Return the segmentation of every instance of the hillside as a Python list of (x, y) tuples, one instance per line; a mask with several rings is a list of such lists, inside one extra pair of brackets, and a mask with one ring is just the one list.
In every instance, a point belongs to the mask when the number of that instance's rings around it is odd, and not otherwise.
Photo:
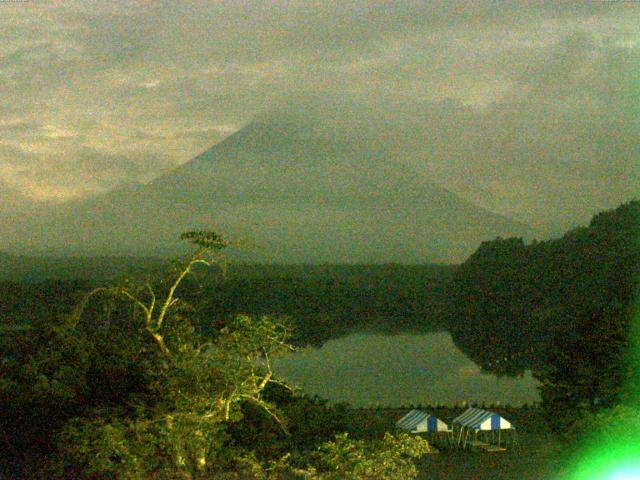
[(637, 368), (630, 353), (635, 347), (634, 307), (640, 285), (640, 201), (631, 201), (615, 209), (597, 214), (587, 227), (573, 229), (558, 239), (526, 245), (517, 238), (483, 243), (473, 255), (456, 270), (449, 285), (445, 310), (453, 340), (470, 358), (484, 369), (501, 374), (518, 374), (529, 368), (541, 382), (541, 395), (549, 417), (561, 425), (564, 417), (572, 421), (570, 413), (615, 405), (625, 394), (621, 389), (625, 383), (637, 381)]
[(433, 262), (455, 263), (464, 260), (482, 241), (501, 236), (521, 236), (529, 239), (536, 234), (528, 227), (475, 206), (430, 181), (425, 174), (387, 155), (384, 148), (354, 136), (336, 136), (317, 126), (280, 118), (266, 118), (249, 125), (180, 167), (145, 185), (127, 186), (106, 194), (74, 201), (41, 213), (35, 220), (26, 219), (0, 233), (0, 239), (9, 251), (83, 255), (154, 255), (176, 252), (179, 232), (208, 225), (241, 242), (235, 257), (244, 260), (272, 263), (332, 262), (336, 263)]

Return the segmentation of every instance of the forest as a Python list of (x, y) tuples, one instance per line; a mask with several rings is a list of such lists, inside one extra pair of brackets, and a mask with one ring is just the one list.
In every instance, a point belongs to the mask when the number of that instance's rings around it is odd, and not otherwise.
[[(406, 265), (394, 264), (372, 265), (267, 265), (229, 264), (223, 276), (219, 268), (196, 269), (195, 275), (184, 279), (181, 296), (187, 301), (196, 305), (204, 318), (223, 318), (240, 313), (253, 316), (268, 315), (287, 318), (295, 324), (291, 340), (295, 346), (320, 345), (328, 339), (356, 331), (368, 330), (386, 333), (447, 329), (440, 311), (446, 284), (457, 267), (448, 265)], [(164, 268), (171, 268), (163, 259), (125, 259), (121, 258), (73, 259), (63, 268), (63, 259), (45, 259), (21, 257), (13, 261), (7, 256), (4, 268), (0, 268), (0, 287), (3, 292), (3, 301), (0, 307), (0, 328), (18, 325), (31, 325), (43, 319), (70, 311), (83, 293), (104, 283), (116, 283), (137, 278), (140, 282), (151, 277), (161, 277)], [(25, 281), (17, 281), (15, 271), (30, 271)], [(208, 328), (205, 321), (201, 328)], [(18, 262), (18, 269), (12, 268)]]
[[(484, 370), (514, 376), (530, 368), (541, 382), (542, 414), (549, 427), (569, 446), (586, 431), (613, 418), (634, 418), (638, 380), (631, 353), (634, 307), (640, 275), (640, 202), (635, 201), (595, 215), (588, 226), (577, 228), (556, 239), (528, 244), (517, 238), (486, 241), (462, 265), (322, 265), (310, 266), (227, 265), (224, 256), (226, 239), (211, 231), (189, 232), (183, 235), (192, 252), (172, 263), (149, 259), (134, 268), (124, 260), (120, 267), (84, 261), (69, 265), (59, 279), (34, 274), (25, 282), (5, 275), (0, 306), (0, 446), (3, 455), (0, 467), (14, 478), (245, 478), (264, 479), (297, 478), (416, 478), (424, 469), (433, 446), (420, 437), (354, 426), (349, 405), (332, 405), (322, 399), (298, 394), (274, 374), (270, 360), (304, 344), (319, 344), (336, 336), (366, 329), (388, 333), (449, 329), (456, 343)], [(11, 257), (3, 257), (5, 271), (11, 271)]]
[(630, 362), (629, 334), (638, 296), (638, 282), (640, 278), (640, 202), (634, 201), (595, 215), (588, 226), (573, 229), (560, 238), (526, 245), (519, 239), (498, 239), (482, 244), (474, 254), (457, 269), (447, 288), (447, 304), (444, 308), (454, 341), (480, 366), (490, 371), (505, 374), (518, 374), (530, 368), (542, 382), (541, 395), (549, 416), (561, 426), (575, 420), (576, 411), (610, 407), (620, 401), (621, 387), (633, 380), (637, 373)]

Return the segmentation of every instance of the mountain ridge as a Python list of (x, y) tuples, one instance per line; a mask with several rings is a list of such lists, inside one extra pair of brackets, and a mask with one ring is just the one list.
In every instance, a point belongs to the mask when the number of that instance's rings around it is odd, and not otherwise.
[[(42, 252), (43, 246), (56, 254), (156, 255), (176, 251), (179, 232), (194, 228), (215, 228), (231, 238), (251, 239), (244, 253), (232, 252), (243, 260), (277, 263), (319, 263), (323, 262), (378, 263), (393, 261), (403, 263), (443, 262), (450, 263), (463, 260), (481, 241), (501, 236), (520, 236), (530, 239), (536, 234), (531, 228), (476, 206), (429, 180), (424, 173), (388, 155), (384, 147), (357, 136), (336, 135), (320, 126), (268, 118), (252, 122), (178, 167), (143, 185), (131, 186), (88, 198), (72, 201), (51, 210), (41, 218), (14, 231), (15, 238), (26, 238), (22, 251)], [(0, 240), (14, 252), (18, 246), (4, 235)]]

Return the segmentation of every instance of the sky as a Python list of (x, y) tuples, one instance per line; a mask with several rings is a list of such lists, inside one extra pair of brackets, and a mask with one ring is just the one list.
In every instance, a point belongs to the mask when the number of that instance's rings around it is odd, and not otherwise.
[(640, 1), (564, 2), (347, 0), (105, 1), (0, 0), (0, 200), (10, 203), (34, 201), (58, 202), (107, 191), (123, 184), (148, 181), (191, 158), (258, 117), (275, 112), (296, 112), (341, 134), (358, 131), (388, 145), (390, 154), (427, 172), (433, 181), (481, 206), (539, 228), (557, 231), (586, 222), (594, 213), (639, 196), (640, 181)]

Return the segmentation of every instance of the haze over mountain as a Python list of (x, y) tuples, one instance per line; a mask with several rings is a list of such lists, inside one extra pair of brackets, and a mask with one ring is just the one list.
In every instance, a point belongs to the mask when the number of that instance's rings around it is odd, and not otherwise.
[(7, 224), (14, 223), (21, 220), (26, 212), (33, 210), (36, 206), (36, 203), (15, 189), (10, 186), (0, 178), (0, 223), (3, 227)]
[(334, 122), (334, 133), (345, 127), (361, 145), (384, 143), (395, 158), (426, 172), (427, 179), (474, 204), (558, 236), (570, 228), (587, 223), (594, 214), (634, 198), (640, 190), (640, 106), (637, 73), (640, 62), (640, 10), (637, 2), (499, 2), (480, 0), (476, 2), (391, 0), (379, 3), (368, 0), (294, 1), (281, 5), (256, 0), (175, 2), (89, 1), (71, 0), (63, 2), (0, 2), (0, 166), (0, 179), (32, 199), (55, 202), (105, 193), (125, 183), (145, 183), (178, 166), (241, 128), (262, 112), (291, 103), (309, 119)]
[(275, 114), (255, 121), (185, 164), (145, 185), (130, 185), (105, 194), (77, 200), (43, 210), (36, 220), (23, 222), (3, 232), (1, 240), (11, 251), (64, 254), (158, 254), (176, 251), (178, 234), (191, 228), (215, 228), (233, 239), (240, 239), (244, 259), (268, 262), (455, 262), (463, 260), (483, 240), (512, 235), (531, 237), (534, 233), (529, 227), (479, 208), (431, 182), (425, 173), (388, 155), (384, 146), (352, 132), (341, 136), (321, 125), (305, 122), (300, 115)]

